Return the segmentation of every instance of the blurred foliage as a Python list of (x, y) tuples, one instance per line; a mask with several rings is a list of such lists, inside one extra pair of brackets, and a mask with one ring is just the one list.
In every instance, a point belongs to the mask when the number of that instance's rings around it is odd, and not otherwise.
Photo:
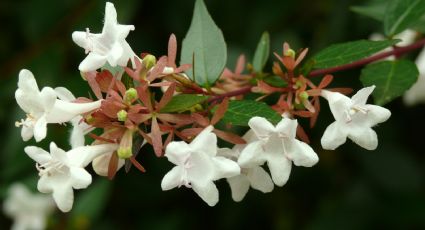
[[(376, 151), (369, 152), (351, 143), (346, 144), (335, 151), (322, 151), (319, 141), (325, 128), (332, 120), (330, 112), (324, 107), (320, 116), (321, 121), (314, 130), (307, 130), (312, 140), (312, 146), (319, 153), (320, 161), (314, 168), (295, 167), (288, 183), (282, 188), (276, 187), (272, 193), (264, 195), (252, 189), (242, 203), (236, 203), (231, 200), (229, 187), (225, 180), (219, 181), (220, 201), (216, 207), (210, 208), (191, 190), (182, 188), (165, 192), (161, 191), (160, 184), (163, 175), (172, 167), (166, 159), (157, 159), (148, 147), (142, 149), (140, 160), (147, 170), (146, 175), (132, 169), (127, 175), (121, 170), (113, 182), (95, 176), (93, 184), (86, 190), (76, 192), (76, 203), (70, 214), (56, 213), (48, 222), (52, 229), (236, 229), (244, 228), (279, 229), (425, 229), (425, 161), (421, 144), (423, 140), (425, 105), (406, 109), (398, 99), (388, 104), (393, 114), (390, 120), (376, 128), (381, 143)], [(1, 132), (0, 195), (4, 199), (6, 187), (15, 180), (27, 181), (36, 190), (36, 172), (33, 161), (23, 153), (24, 146), (35, 144), (33, 140), (25, 144), (20, 137), (20, 130), (14, 127), (14, 122), (24, 116), (16, 104), (14, 97), (18, 73), (21, 68), (28, 68), (34, 73), (40, 86), (65, 86), (79, 96), (87, 96), (89, 89), (81, 79), (77, 66), (84, 57), (84, 51), (71, 42), (71, 32), (89, 27), (94, 32), (101, 31), (105, 1), (82, 0), (76, 1), (33, 0), (21, 1), (1, 0), (0, 5), (0, 19), (3, 23), (0, 39), (0, 126)], [(247, 59), (251, 61), (261, 33), (267, 30), (270, 35), (272, 51), (281, 52), (283, 41), (288, 41), (295, 50), (309, 46), (311, 55), (334, 43), (363, 39), (373, 32), (383, 32), (380, 22), (356, 14), (349, 10), (350, 6), (359, 6), (367, 1), (357, 0), (323, 0), (319, 1), (301, 0), (271, 0), (267, 1), (251, 0), (206, 0), (207, 6), (217, 25), (222, 29), (228, 45), (228, 62), (231, 67), (240, 53), (247, 54)], [(170, 1), (152, 1), (130, 0), (115, 2), (119, 22), (137, 26), (127, 39), (136, 52), (149, 52), (158, 56), (166, 53), (168, 37), (171, 33), (175, 33), (180, 44), (189, 26), (193, 8), (194, 0)], [(65, 149), (69, 148), (67, 141), (68, 132), (63, 127), (49, 126), (48, 138), (39, 144), (45, 148), (52, 140)], [(356, 89), (360, 87), (359, 70), (336, 73), (335, 87), (349, 85)], [(0, 228), (5, 229), (12, 222), (0, 214)]]

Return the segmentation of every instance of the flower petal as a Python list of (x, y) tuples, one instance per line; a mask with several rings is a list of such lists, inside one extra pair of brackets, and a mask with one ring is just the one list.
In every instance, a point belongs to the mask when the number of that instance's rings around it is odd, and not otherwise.
[(61, 100), (56, 100), (56, 102), (54, 106), (50, 112), (47, 117), (47, 121), (50, 123), (62, 123), (70, 121), (77, 116), (91, 111), (100, 108), (101, 104), (101, 100), (96, 101), (87, 103), (73, 103)]
[(232, 199), (237, 202), (239, 202), (243, 200), (248, 191), (250, 186), (250, 182), (246, 176), (244, 175), (240, 175), (228, 178), (227, 179), (227, 180), (230, 186), (231, 190)]
[(23, 141), (27, 141), (29, 140), (33, 137), (34, 133), (33, 127), (30, 127), (23, 125), (21, 131), (21, 136), (23, 140)]
[(272, 178), (273, 182), (278, 186), (282, 186), (286, 183), (289, 178), (290, 172), (291, 172), (292, 162), (288, 159), (285, 157), (283, 153), (282, 153), (278, 155), (277, 153), (270, 156), (268, 157), (267, 162)]
[(350, 130), (347, 137), (360, 146), (368, 150), (374, 150), (377, 148), (378, 144), (378, 140), (376, 132), (370, 128), (362, 128), (358, 127), (360, 128), (350, 129)]
[(296, 119), (284, 118), (276, 125), (276, 131), (280, 133), (286, 134), (287, 137), (291, 139), (294, 139), (296, 136), (296, 134), (298, 123)]
[(292, 144), (292, 147), (288, 154), (288, 156), (294, 163), (297, 166), (311, 167), (317, 163), (319, 159), (317, 155), (314, 151), (309, 145), (305, 143), (295, 139)]
[(235, 176), (239, 174), (241, 170), (238, 164), (235, 162), (229, 159), (227, 159), (223, 157), (217, 156), (212, 159), (215, 167), (215, 175), (213, 180), (217, 180), (223, 178), (227, 178)]
[(356, 94), (352, 96), (352, 100), (353, 104), (358, 105), (365, 105), (366, 103), (368, 98), (375, 88), (375, 85), (371, 85), (373, 86), (363, 88), (356, 93)]
[(92, 181), (92, 177), (84, 168), (74, 167), (70, 167), (70, 172), (71, 184), (74, 189), (81, 189), (86, 188), (90, 185)]
[(40, 94), (41, 98), (41, 102), (43, 106), (43, 108), (45, 112), (49, 112), (53, 107), (55, 105), (56, 99), (57, 98), (56, 93), (52, 88), (48, 87), (44, 87), (41, 92)]
[(56, 159), (63, 163), (68, 164), (69, 158), (68, 160), (67, 153), (65, 151), (58, 147), (57, 146), (54, 142), (51, 142), (50, 145), (50, 150), (51, 156), (55, 159)]
[(330, 109), (334, 117), (337, 121), (345, 122), (347, 118), (347, 116), (346, 112), (352, 105), (353, 104), (350, 98), (342, 94), (337, 92), (333, 92), (325, 90), (322, 90), (322, 91), (321, 95), (327, 99), (328, 100)]
[(101, 55), (93, 52), (90, 52), (86, 57), (80, 64), (79, 66), (79, 70), (83, 72), (87, 72), (94, 71), (102, 67), (106, 62), (106, 56)]
[(249, 144), (243, 149), (239, 157), (238, 162), (239, 165), (244, 168), (250, 168), (255, 166), (262, 165), (266, 160), (264, 157), (264, 152), (262, 149), (261, 145), (261, 141), (257, 141)]
[(18, 87), (18, 88), (22, 90), (28, 94), (37, 94), (39, 93), (39, 89), (36, 81), (34, 76), (31, 71), (30, 71), (26, 69), (22, 69), (19, 74)]
[(253, 117), (249, 120), (248, 124), (250, 127), (254, 132), (258, 138), (259, 139), (263, 139), (268, 137), (269, 135), (270, 137), (270, 133), (275, 131), (275, 127), (266, 119), (262, 117)]
[(83, 32), (77, 31), (72, 33), (72, 40), (79, 46), (85, 49), (86, 49), (90, 46), (89, 43), (90, 41), (87, 36), (87, 32)]
[(52, 156), (46, 151), (41, 148), (34, 146), (28, 146), (24, 148), (25, 153), (31, 158), (35, 161), (40, 164), (43, 164), (51, 160), (52, 158)]
[(347, 135), (346, 130), (343, 126), (342, 128), (337, 121), (335, 121), (327, 127), (321, 139), (321, 144), (324, 150), (325, 149), (330, 150), (334, 150), (338, 147), (346, 142)]
[(189, 158), (190, 154), (192, 151), (188, 144), (186, 142), (182, 141), (174, 141), (170, 143), (169, 143), (166, 148), (165, 155), (170, 162), (176, 165), (183, 165), (185, 161)]
[(117, 66), (119, 59), (123, 56), (123, 52), (124, 52), (122, 47), (120, 43), (116, 42), (115, 42), (112, 47), (109, 51), (107, 58), (108, 61), (111, 66), (113, 67)]
[(369, 110), (367, 114), (367, 119), (369, 127), (372, 127), (379, 123), (386, 122), (384, 121), (388, 120), (391, 115), (391, 111), (383, 107), (374, 105), (366, 105), (366, 108)]
[(97, 144), (99, 145), (84, 146), (78, 147), (71, 150), (66, 153), (69, 160), (68, 159), (68, 164), (73, 166), (80, 167), (85, 167), (97, 157), (101, 155), (106, 154), (113, 152), (118, 149), (119, 145), (117, 144)]
[(161, 187), (163, 191), (169, 190), (181, 185), (181, 180), (183, 173), (181, 166), (175, 166), (165, 175), (161, 182)]
[[(92, 163), (92, 167), (96, 173), (97, 174), (101, 176), (108, 176), (109, 164), (113, 152), (111, 152), (99, 156), (93, 159)], [(118, 165), (117, 170), (124, 166), (125, 162), (123, 159), (119, 159), (118, 161)]]
[(272, 180), (269, 175), (263, 168), (258, 166), (259, 167), (254, 167), (248, 170), (247, 177), (248, 178), (251, 185), (251, 187), (264, 193), (267, 193), (272, 191), (274, 187), (273, 181)]
[(192, 184), (192, 189), (206, 202), (209, 206), (213, 206), (216, 205), (219, 199), (219, 195), (218, 190), (216, 186), (213, 182), (208, 182), (210, 183), (202, 184), (202, 185), (195, 183)]
[(72, 209), (74, 198), (73, 190), (72, 187), (68, 184), (64, 184), (61, 186), (56, 186), (53, 191), (53, 198), (57, 205), (59, 209), (63, 212), (68, 212)]
[(36, 121), (34, 128), (34, 137), (37, 142), (39, 142), (45, 138), (47, 134), (47, 124), (46, 117), (47, 116), (43, 115)]
[(213, 132), (212, 134), (213, 126), (209, 126), (206, 128), (196, 136), (194, 140), (189, 144), (193, 151), (198, 152), (203, 152), (210, 156), (216, 156), (217, 152), (217, 138), (216, 136)]
[(69, 90), (64, 87), (56, 87), (54, 90), (57, 96), (60, 100), (68, 101), (68, 102), (72, 101), (76, 99), (74, 95)]

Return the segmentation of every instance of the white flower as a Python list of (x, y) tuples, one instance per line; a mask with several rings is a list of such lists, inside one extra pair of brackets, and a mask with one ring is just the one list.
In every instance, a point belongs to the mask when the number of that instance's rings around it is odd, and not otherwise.
[(390, 117), (391, 113), (388, 109), (379, 106), (367, 104), (366, 103), (369, 96), (376, 86), (370, 86), (360, 90), (351, 98), (337, 92), (332, 92), (324, 90), (322, 92), (322, 96), (328, 100), (331, 111), (336, 121), (329, 125), (325, 131), (321, 140), (322, 147), (325, 149), (333, 150), (345, 143), (347, 137), (363, 148), (370, 150), (376, 149), (378, 144), (377, 134), (370, 128), (385, 121)]
[(415, 62), (418, 68), (419, 72), (419, 76), (417, 81), (410, 89), (406, 91), (403, 97), (404, 103), (409, 106), (412, 106), (420, 103), (425, 104), (425, 49), (423, 49), (418, 56)]
[[(249, 168), (245, 168), (241, 167), (241, 174), (236, 176), (227, 178), (227, 180), (230, 186), (233, 200), (237, 202), (241, 201), (247, 193), (250, 187), (257, 190), (261, 191), (264, 193), (270, 192), (274, 189), (274, 184), (269, 175), (261, 166), (254, 166)], [(224, 148), (218, 150), (218, 155), (231, 159), (237, 162), (240, 154), (239, 148), (240, 150), (244, 147), (236, 145), (232, 150)]]
[(130, 31), (136, 28), (132, 25), (122, 25), (118, 24), (116, 10), (113, 4), (107, 1), (105, 9), (105, 18), (102, 33), (98, 34), (90, 33), (89, 28), (84, 32), (77, 31), (72, 34), (73, 41), (79, 46), (85, 49), (87, 56), (79, 65), (79, 70), (83, 72), (87, 72), (96, 70), (102, 67), (107, 62), (114, 67), (118, 65), (121, 66), (126, 66), (129, 59), (131, 60), (133, 67), (135, 67), (134, 59), (137, 55), (133, 51), (125, 39), (128, 35)]
[[(414, 42), (416, 35), (417, 37), (417, 32), (413, 30), (408, 29), (394, 36), (393, 39), (400, 39), (401, 41), (395, 45), (400, 46), (402, 46), (401, 47), (410, 45), (411, 44)], [(386, 40), (386, 38), (384, 35), (377, 33), (373, 33), (369, 38), (374, 41), (379, 41)], [(379, 53), (387, 52), (393, 50), (392, 46), (387, 48), (377, 53)], [(390, 56), (383, 60), (395, 60), (395, 58), (394, 56)]]
[(46, 151), (40, 148), (33, 146), (29, 146), (24, 149), (27, 154), (34, 160), (37, 162), (36, 167), (39, 172), (38, 190), (43, 193), (53, 193), (53, 197), (59, 209), (64, 212), (70, 211), (72, 207), (74, 198), (73, 195), (73, 189), (83, 189), (92, 183), (92, 176), (83, 168), (86, 166), (97, 156), (116, 150), (119, 145), (113, 144), (106, 144), (78, 147), (67, 152), (57, 147), (55, 143), (51, 142), (50, 147), (50, 154)]
[(237, 163), (220, 156), (216, 156), (217, 152), (217, 139), (216, 134), (212, 133), (213, 127), (209, 126), (202, 131), (189, 145), (183, 141), (168, 143), (165, 154), (169, 161), (176, 165), (173, 169), (166, 174), (161, 183), (162, 190), (169, 190), (183, 185), (194, 190), (208, 205), (213, 206), (218, 202), (219, 196), (217, 188), (213, 182), (218, 179), (231, 177), (240, 174), (240, 169)]
[(11, 185), (8, 191), (8, 195), (6, 199), (3, 204), (3, 209), (5, 214), (10, 217), (14, 219), (14, 222), (11, 229), (14, 230), (42, 230), (46, 228), (46, 220), (48, 216), (54, 209), (54, 202), (50, 197), (43, 194), (32, 194), (23, 184), (18, 183)]
[(296, 139), (297, 120), (293, 120), (288, 118), (283, 118), (275, 127), (263, 117), (252, 117), (248, 124), (250, 126), (258, 140), (249, 143), (242, 151), (238, 161), (239, 165), (244, 168), (252, 168), (264, 164), (266, 161), (270, 171), (273, 182), (278, 186), (282, 186), (288, 181), (293, 161), (296, 166), (310, 167), (318, 162), (318, 156), (309, 145)]
[(15, 122), (17, 127), (22, 126), (21, 136), (25, 142), (34, 137), (37, 143), (46, 137), (48, 123), (62, 123), (67, 122), (79, 115), (90, 111), (99, 108), (101, 104), (101, 101), (97, 101), (89, 103), (73, 103), (57, 99), (57, 95), (53, 89), (49, 87), (44, 87), (40, 93), (40, 91), (33, 75), (29, 70), (22, 69), (19, 74), (18, 88), (15, 93), (15, 97), (18, 104), (27, 114), (27, 119), (23, 119), (19, 122)]
[[(71, 132), (70, 139), (69, 141), (72, 149), (73, 148), (79, 147), (85, 145), (85, 135), (94, 129), (94, 128), (83, 121), (83, 117), (79, 115), (70, 120), (71, 125), (72, 124), (73, 128)], [(75, 100), (76, 100), (75, 96), (67, 89), (63, 87), (58, 87), (54, 89), (58, 98), (64, 101), (71, 102)]]

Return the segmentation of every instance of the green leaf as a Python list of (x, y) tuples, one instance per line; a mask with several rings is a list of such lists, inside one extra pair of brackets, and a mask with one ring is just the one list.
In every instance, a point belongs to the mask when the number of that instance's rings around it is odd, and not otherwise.
[(263, 78), (264, 82), (270, 85), (271, 86), (275, 87), (279, 87), (284, 88), (282, 87), (287, 87), (287, 82), (282, 79), (282, 77), (276, 75), (272, 75)]
[(204, 102), (208, 97), (206, 96), (201, 95), (185, 94), (181, 94), (174, 96), (161, 110), (162, 113), (183, 112), (188, 110), (197, 104)]
[[(194, 12), (191, 24), (182, 45), (181, 64), (194, 64), (193, 68), (187, 71), (188, 76), (198, 84), (208, 88), (219, 78), (226, 64), (227, 54), (226, 44), (222, 32), (214, 22), (208, 12), (203, 0), (196, 0)], [(192, 75), (194, 71), (195, 76)]]
[(386, 9), (389, 1), (387, 0), (368, 0), (366, 5), (358, 6), (354, 6), (350, 7), (350, 10), (356, 13), (375, 19), (379, 21), (383, 21)]
[(364, 86), (376, 85), (376, 89), (374, 90), (373, 95), (376, 104), (383, 105), (389, 102), (395, 98), (402, 95), (405, 91), (409, 89), (417, 80), (419, 72), (416, 66), (413, 62), (406, 60), (398, 60), (396, 61), (385, 61), (371, 64), (367, 66), (362, 70), (360, 79)]
[(395, 39), (394, 40), (376, 41), (365, 40), (361, 40), (338, 44), (332, 45), (325, 49), (321, 51), (312, 58), (314, 64), (313, 68), (329, 68), (351, 63), (360, 59), (365, 58), (374, 54), (383, 49), (393, 45), (399, 42), (401, 40)]
[(268, 59), (270, 51), (270, 39), (269, 34), (266, 30), (262, 35), (255, 52), (253, 62), (253, 67), (256, 72), (262, 72), (263, 69)]
[(399, 33), (408, 28), (413, 24), (417, 22), (425, 12), (425, 0), (392, 0), (388, 5), (385, 13), (384, 22), (384, 31), (387, 36), (392, 36)]
[(270, 108), (266, 103), (249, 100), (242, 100), (240, 101), (230, 101), (228, 108), (223, 118), (223, 122), (228, 123), (239, 126), (248, 126), (248, 121), (253, 117), (257, 116), (266, 118), (269, 121), (274, 124), (277, 124), (282, 118), (277, 112)]

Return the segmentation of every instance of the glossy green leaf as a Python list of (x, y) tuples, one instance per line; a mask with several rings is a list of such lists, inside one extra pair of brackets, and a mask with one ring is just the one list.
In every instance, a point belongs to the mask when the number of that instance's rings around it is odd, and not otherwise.
[(243, 100), (239, 101), (230, 101), (228, 108), (222, 120), (226, 123), (229, 123), (233, 125), (242, 126), (248, 126), (248, 121), (253, 117), (257, 116), (265, 118), (274, 124), (277, 124), (282, 118), (277, 112), (272, 109), (266, 104), (262, 102), (259, 102), (251, 100)]
[(165, 113), (180, 112), (186, 111), (193, 107), (194, 106), (205, 101), (208, 97), (206, 96), (201, 95), (185, 94), (181, 94), (174, 96), (161, 110), (161, 112)]
[(192, 68), (187, 71), (188, 76), (198, 84), (205, 87), (210, 87), (220, 76), (225, 67), (227, 56), (227, 50), (225, 41), (221, 30), (216, 25), (208, 12), (203, 0), (196, 0), (194, 12), (191, 24), (182, 45), (181, 60), (181, 64), (193, 64)]
[(392, 0), (388, 5), (385, 13), (384, 22), (384, 31), (387, 36), (391, 36), (399, 33), (408, 28), (418, 21), (425, 12), (425, 0)]
[(321, 51), (312, 58), (314, 64), (313, 68), (329, 68), (351, 63), (360, 59), (368, 57), (382, 50), (399, 42), (401, 40), (395, 39), (394, 40), (376, 41), (365, 40), (361, 40), (338, 44), (332, 45), (325, 49)]
[(406, 60), (399, 60), (395, 61), (385, 61), (371, 64), (365, 67), (362, 71), (360, 79), (364, 86), (376, 85), (376, 89), (374, 90), (373, 95), (376, 104), (381, 105), (385, 104), (389, 102), (395, 98), (400, 96), (414, 84), (417, 80), (419, 74), (418, 70), (416, 66), (413, 62)]
[(270, 40), (269, 33), (265, 31), (262, 35), (255, 52), (253, 62), (253, 67), (256, 72), (262, 72), (262, 71), (264, 67), (267, 62), (270, 52)]

